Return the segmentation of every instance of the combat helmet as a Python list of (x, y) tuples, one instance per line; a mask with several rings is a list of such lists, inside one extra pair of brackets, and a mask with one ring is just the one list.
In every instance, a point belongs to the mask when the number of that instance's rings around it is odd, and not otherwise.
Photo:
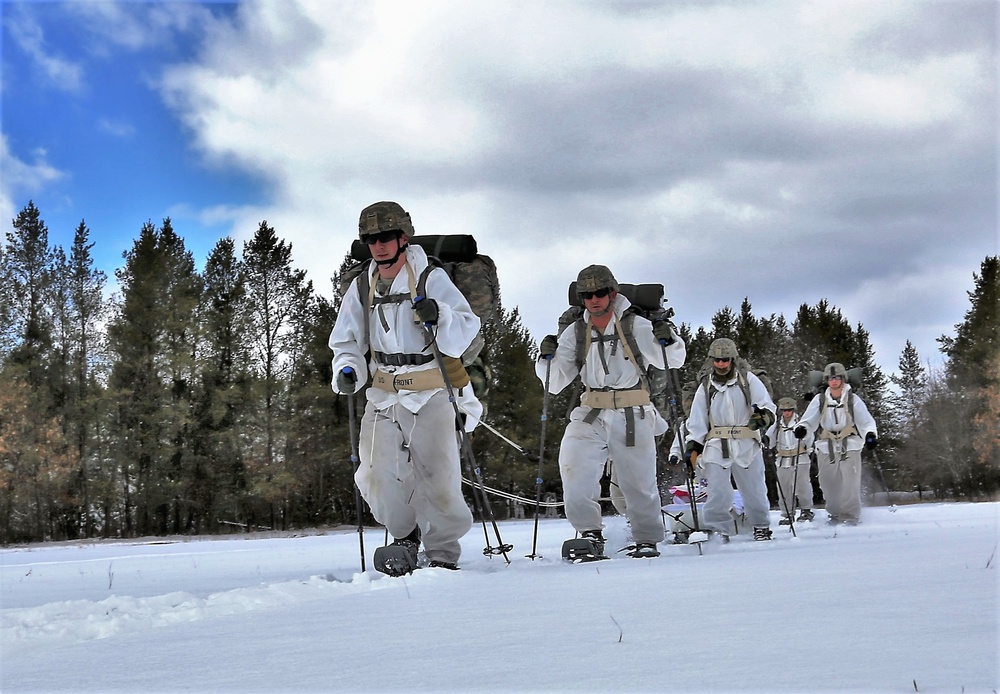
[(409, 237), (415, 235), (410, 216), (397, 202), (384, 201), (371, 204), (362, 210), (359, 220), (359, 237), (363, 242), (366, 236), (378, 234), (385, 231), (401, 231)]
[(713, 359), (718, 358), (727, 358), (735, 362), (739, 357), (738, 350), (734, 341), (728, 338), (718, 338), (711, 343), (708, 352), (708, 357)]
[(828, 382), (831, 377), (835, 377), (839, 376), (845, 383), (847, 380), (847, 372), (845, 368), (841, 363), (834, 362), (827, 365), (824, 369), (823, 374), (823, 378), (825, 382)]
[(788, 410), (796, 410), (796, 399), (789, 397), (784, 397), (778, 400), (777, 406), (779, 411)]
[(619, 291), (619, 285), (612, 272), (608, 267), (601, 265), (590, 265), (579, 272), (576, 284), (576, 289), (579, 294), (583, 292), (595, 292), (602, 289), (609, 289), (615, 292)]

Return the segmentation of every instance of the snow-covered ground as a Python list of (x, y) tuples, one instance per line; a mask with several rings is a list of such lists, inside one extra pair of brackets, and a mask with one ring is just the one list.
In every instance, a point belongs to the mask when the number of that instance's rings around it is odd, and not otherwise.
[[(365, 531), (368, 572), (360, 573), (359, 534), (350, 530), (296, 536), (201, 538), (167, 541), (49, 544), (0, 551), (2, 692), (312, 692), (489, 691), (702, 692), (990, 692), (1000, 688), (998, 636), (998, 504), (941, 503), (865, 509), (860, 527), (828, 527), (823, 510), (793, 538), (773, 513), (775, 541), (757, 544), (740, 535), (727, 545), (668, 546), (660, 558), (636, 560), (617, 555), (610, 561), (570, 566), (559, 559), (560, 542), (574, 535), (565, 519), (540, 520), (537, 559), (531, 561), (532, 520), (500, 523), (503, 539), (515, 545), (509, 566), (502, 557), (486, 557), (483, 528), (477, 524), (464, 540), (461, 572), (425, 568), (405, 578), (390, 578), (371, 571), (371, 553), (384, 539), (380, 529)], [(624, 519), (606, 518), (610, 551), (625, 543)]]

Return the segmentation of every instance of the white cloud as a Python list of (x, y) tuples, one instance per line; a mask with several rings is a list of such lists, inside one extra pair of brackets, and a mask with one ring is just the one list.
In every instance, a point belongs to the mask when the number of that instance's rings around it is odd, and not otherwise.
[(44, 80), (56, 89), (67, 92), (77, 92), (81, 89), (83, 81), (83, 71), (80, 65), (61, 56), (47, 44), (41, 26), (28, 12), (13, 8), (5, 13), (4, 21), (8, 25), (6, 35), (12, 39), (20, 49), (30, 56)]
[(20, 210), (14, 203), (14, 199), (19, 199), (26, 195), (30, 196), (40, 190), (46, 185), (62, 179), (66, 174), (45, 161), (47, 154), (43, 149), (32, 152), (35, 161), (27, 162), (17, 157), (11, 152), (6, 134), (0, 134), (0, 168), (3, 172), (0, 182), (0, 218), (6, 221), (14, 218)]
[[(941, 227), (966, 231), (972, 244), (996, 229), (995, 183), (948, 173), (995, 169), (995, 89), (981, 89), (993, 79), (993, 46), (955, 27), (928, 40), (912, 30), (925, 27), (935, 4), (905, 2), (629, 3), (299, 2), (241, 3), (234, 24), (214, 24), (198, 60), (169, 69), (161, 85), (165, 99), (194, 134), (197, 149), (214, 165), (237, 165), (271, 181), (272, 197), (249, 208), (207, 211), (215, 219), (230, 217), (234, 238), (248, 238), (264, 218), (292, 243), (297, 260), (323, 292), (354, 237), (359, 209), (375, 200), (396, 199), (410, 211), (419, 232), (472, 232), (498, 263), (505, 305), (521, 307), (526, 326), (537, 335), (551, 330), (563, 304), (566, 285), (585, 264), (604, 261), (625, 281), (663, 281), (683, 320), (702, 325), (723, 305), (738, 306), (743, 296), (791, 316), (800, 302), (827, 298), (876, 335), (876, 323), (891, 323), (880, 307), (892, 304), (881, 258), (912, 268), (938, 248)], [(929, 334), (956, 306), (935, 304), (936, 322), (899, 326)], [(941, 258), (962, 273), (954, 257)]]

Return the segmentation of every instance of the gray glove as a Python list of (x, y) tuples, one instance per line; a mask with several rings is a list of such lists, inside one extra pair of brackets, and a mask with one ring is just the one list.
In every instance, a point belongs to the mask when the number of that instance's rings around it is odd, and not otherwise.
[(418, 297), (413, 304), (413, 310), (422, 323), (431, 325), (435, 325), (438, 321), (439, 313), (437, 302), (432, 299)]
[(542, 340), (540, 344), (540, 357), (546, 359), (551, 359), (554, 355), (557, 349), (558, 343), (557, 337), (554, 335), (547, 335)]
[(653, 328), (654, 337), (664, 346), (668, 346), (673, 343), (675, 339), (672, 330), (671, 325), (668, 321), (662, 320), (654, 323)]
[(352, 394), (356, 391), (357, 378), (356, 374), (351, 367), (345, 367), (336, 375), (336, 383), (338, 391), (344, 394)]

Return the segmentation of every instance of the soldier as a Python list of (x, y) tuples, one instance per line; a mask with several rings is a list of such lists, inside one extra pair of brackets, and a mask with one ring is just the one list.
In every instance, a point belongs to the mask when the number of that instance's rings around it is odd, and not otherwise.
[(739, 356), (735, 342), (726, 338), (719, 338), (710, 345), (708, 355), (712, 362), (712, 369), (697, 388), (689, 415), (686, 454), (692, 465), (701, 465), (707, 482), (707, 498), (704, 509), (704, 525), (727, 541), (733, 527), (731, 512), (734, 499), (731, 477), (735, 481), (741, 495), (747, 520), (754, 527), (754, 541), (771, 540), (770, 510), (765, 483), (761, 436), (775, 420), (775, 406), (764, 383), (754, 374), (738, 364)]
[[(459, 406), (468, 413), (467, 430), (477, 422), (482, 410), (459, 359), (479, 333), (480, 320), (444, 270), (434, 266), (426, 277), (426, 297), (416, 296), (416, 280), (429, 266), (424, 249), (407, 243), (414, 232), (410, 217), (396, 202), (379, 202), (364, 208), (359, 219), (359, 235), (371, 250), (372, 260), (348, 288), (328, 344), (333, 351), (334, 391), (351, 395), (371, 377), (359, 442), (360, 465), (355, 479), (374, 516), (394, 538), (390, 561), (374, 568), (390, 575), (401, 575), (416, 569), (419, 546), (422, 540), (430, 566), (457, 569), (461, 540), (474, 520), (463, 496), (457, 418), (440, 369), (447, 369)], [(432, 338), (443, 356), (440, 364), (433, 355)]]
[(801, 509), (797, 521), (813, 521), (813, 494), (809, 471), (813, 439), (811, 435), (802, 440), (797, 439), (793, 432), (799, 420), (796, 411), (796, 402), (794, 398), (784, 397), (778, 401), (779, 418), (768, 431), (766, 436), (773, 445), (775, 452), (777, 475), (784, 518), (780, 522), (781, 526), (791, 524), (796, 505)]
[(847, 373), (843, 364), (833, 362), (824, 367), (823, 377), (827, 385), (824, 392), (812, 399), (794, 432), (797, 438), (804, 439), (810, 434), (815, 434), (815, 448), (818, 461), (819, 481), (826, 503), (829, 523), (855, 525), (860, 522), (861, 500), (861, 450), (863, 446), (873, 450), (877, 445), (877, 429), (875, 421), (863, 400), (854, 392), (846, 381)]
[[(651, 366), (664, 370), (664, 348), (672, 369), (683, 365), (686, 352), (684, 344), (667, 320), (653, 324), (630, 309), (630, 301), (618, 292), (619, 285), (609, 268), (593, 264), (579, 272), (576, 288), (585, 310), (576, 325), (563, 330), (558, 338), (551, 334), (542, 339), (536, 373), (544, 384), (547, 368), (551, 370), (548, 390), (557, 395), (579, 375), (585, 388), (580, 405), (573, 410), (560, 446), (559, 463), (564, 495), (566, 517), (583, 538), (590, 540), (596, 558), (605, 558), (599, 495), (601, 477), (608, 459), (613, 459), (616, 481), (623, 496), (634, 542), (629, 555), (637, 558), (659, 556), (657, 545), (664, 537), (656, 475), (655, 436), (666, 432), (666, 423), (651, 402), (645, 369)], [(586, 338), (578, 355), (577, 329)], [(661, 338), (669, 345), (661, 348)]]

